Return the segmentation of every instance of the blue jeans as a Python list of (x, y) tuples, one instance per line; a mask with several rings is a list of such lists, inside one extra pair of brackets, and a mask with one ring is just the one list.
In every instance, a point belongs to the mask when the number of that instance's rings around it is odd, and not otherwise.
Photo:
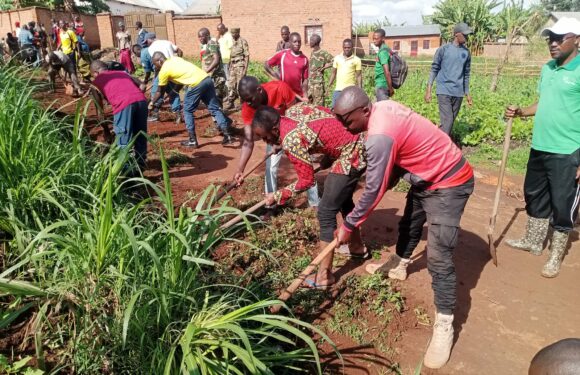
[[(181, 109), (181, 101), (179, 96), (179, 92), (175, 90), (176, 85), (170, 81), (166, 88), (166, 93), (170, 99), (171, 107), (172, 112), (179, 112)], [(156, 75), (153, 81), (151, 91), (151, 97), (154, 96), (158, 89), (158, 78)], [(160, 97), (158, 101), (155, 103), (155, 107), (160, 108), (163, 102), (163, 97)]]
[(143, 134), (139, 134), (139, 132), (147, 133), (147, 118), (148, 110), (146, 101), (139, 101), (129, 105), (119, 112), (114, 115), (114, 131), (116, 135), (116, 139), (117, 145), (121, 148), (125, 148), (129, 143), (133, 137), (137, 137), (134, 144), (135, 157), (138, 163), (142, 165), (145, 162), (147, 153), (147, 139)]
[(334, 108), (336, 101), (340, 95), (342, 91), (341, 90), (337, 90), (333, 92), (332, 99), (331, 108)]
[[(279, 164), (283, 154), (282, 150), (277, 154), (273, 155), (267, 159), (266, 163), (265, 178), (265, 190), (266, 194), (276, 192), (277, 190), (277, 182), (278, 170)], [(316, 182), (315, 185), (308, 189), (307, 193), (308, 197), (309, 206), (313, 207), (317, 207), (319, 205), (320, 199), (318, 195), (318, 188)], [(268, 144), (266, 150), (267, 154), (271, 152), (272, 146)]]
[(185, 90), (184, 105), (184, 118), (186, 127), (189, 133), (195, 133), (194, 113), (198, 106), (200, 101), (203, 101), (211, 115), (217, 123), (219, 128), (226, 134), (229, 121), (222, 111), (220, 103), (216, 95), (215, 88), (211, 77), (207, 77), (194, 87), (187, 86)]

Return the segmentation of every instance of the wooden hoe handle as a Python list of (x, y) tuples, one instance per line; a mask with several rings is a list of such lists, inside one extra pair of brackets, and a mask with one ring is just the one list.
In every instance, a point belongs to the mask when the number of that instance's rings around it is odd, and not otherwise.
[[(285, 301), (289, 299), (298, 288), (299, 288), (306, 278), (306, 277), (312, 273), (326, 256), (335, 250), (338, 245), (338, 240), (334, 239), (331, 243), (328, 244), (302, 272), (279, 296), (278, 299), (281, 301)], [(274, 305), (269, 309), (273, 313), (277, 313), (283, 305)]]

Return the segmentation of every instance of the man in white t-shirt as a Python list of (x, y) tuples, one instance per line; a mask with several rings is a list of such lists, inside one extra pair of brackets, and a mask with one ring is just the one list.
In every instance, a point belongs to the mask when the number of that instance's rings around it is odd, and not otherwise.
[[(150, 32), (145, 35), (144, 42), (147, 48), (149, 56), (152, 57), (156, 52), (160, 52), (167, 58), (175, 56), (183, 57), (183, 53), (181, 49), (171, 42), (167, 40), (157, 40), (155, 33)], [(171, 111), (176, 114), (176, 118), (175, 122), (179, 124), (182, 118), (181, 109), (182, 108), (179, 93), (175, 84), (170, 83), (166, 91), (171, 105)], [(154, 122), (159, 120), (159, 109), (163, 103), (163, 98), (160, 98), (154, 105), (148, 118), (148, 122)], [(151, 98), (154, 98), (158, 85), (158, 71), (156, 71), (151, 90)]]

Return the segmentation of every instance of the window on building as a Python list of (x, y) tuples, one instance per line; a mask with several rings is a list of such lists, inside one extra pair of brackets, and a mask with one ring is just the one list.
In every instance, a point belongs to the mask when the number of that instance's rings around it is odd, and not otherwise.
[(430, 49), (430, 40), (423, 40), (423, 49)]
[(305, 41), (306, 42), (302, 43), (308, 45), (310, 42), (310, 37), (315, 34), (319, 35), (322, 39), (323, 38), (322, 29), (322, 25), (307, 25), (309, 26), (305, 26)]
[(398, 51), (400, 50), (400, 41), (394, 41), (393, 44), (393, 50)]

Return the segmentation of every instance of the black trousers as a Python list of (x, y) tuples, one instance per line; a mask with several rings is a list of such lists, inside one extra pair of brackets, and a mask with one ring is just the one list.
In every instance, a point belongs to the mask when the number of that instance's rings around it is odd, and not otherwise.
[(463, 184), (450, 188), (431, 190), (422, 190), (412, 187), (408, 194), (404, 214), (399, 224), (399, 235), (396, 247), (397, 255), (408, 260), (420, 241), (424, 223), (428, 222), (427, 259), (427, 268), (432, 277), (432, 287), (434, 292), (435, 302), (438, 311), (447, 314), (452, 314), (456, 301), (456, 277), (455, 268), (452, 257), (457, 241), (460, 221), (466, 204), (474, 188), (474, 178)]
[(349, 175), (345, 175), (330, 173), (325, 180), (323, 194), (318, 207), (318, 217), (320, 228), (320, 240), (326, 242), (331, 242), (334, 238), (334, 232), (337, 227), (336, 215), (340, 211), (344, 219), (355, 207), (353, 199), (353, 195), (356, 189), (358, 182), (364, 171), (358, 171), (352, 168)]
[(440, 122), (441, 130), (445, 132), (446, 134), (451, 135), (452, 127), (461, 107), (463, 97), (459, 97), (437, 94), (438, 101), (438, 105), (440, 117)]
[(579, 199), (579, 187), (576, 173), (580, 163), (580, 148), (571, 154), (555, 154), (531, 149), (524, 184), (524, 191), (527, 213), (530, 217), (546, 219), (551, 219), (551, 225), (555, 230), (567, 232), (573, 229), (576, 218)]

